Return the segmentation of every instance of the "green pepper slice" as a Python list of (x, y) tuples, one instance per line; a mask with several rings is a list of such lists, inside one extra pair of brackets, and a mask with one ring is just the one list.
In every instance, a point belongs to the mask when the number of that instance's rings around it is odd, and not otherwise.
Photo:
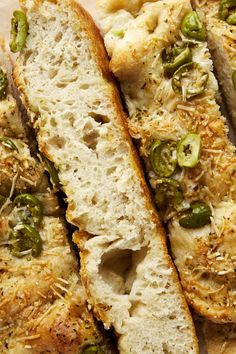
[(14, 200), (14, 203), (15, 205), (26, 206), (29, 208), (31, 215), (33, 219), (33, 223), (38, 226), (41, 222), (43, 217), (43, 209), (42, 205), (38, 199), (34, 195), (30, 194), (20, 194), (22, 195), (18, 195)]
[(174, 179), (172, 178), (162, 178), (157, 180), (157, 184), (155, 194), (155, 201), (157, 205), (160, 209), (164, 209), (168, 206), (172, 206), (178, 211), (182, 211), (182, 207), (183, 197), (182, 193), (180, 189), (180, 183)]
[(176, 142), (171, 142), (167, 141), (167, 142), (156, 141), (153, 145), (151, 149), (150, 160), (151, 158), (151, 164), (154, 171), (159, 177), (170, 177), (174, 173), (177, 166), (177, 154), (176, 150), (177, 146)]
[(12, 255), (18, 258), (21, 258), (25, 256), (24, 251), (32, 250), (31, 251), (31, 255), (34, 257), (38, 257), (40, 254), (42, 250), (42, 240), (39, 233), (35, 228), (31, 226), (26, 224), (22, 224), (22, 226), (20, 230), (16, 230), (11, 232), (9, 236), (9, 245), (10, 251)]
[(183, 20), (181, 26), (181, 30), (183, 34), (187, 37), (189, 37), (199, 41), (204, 41), (206, 38), (206, 32), (203, 24), (200, 19), (198, 15), (195, 11), (192, 11), (188, 13)]
[(162, 53), (162, 60), (164, 71), (166, 75), (173, 75), (176, 70), (181, 66), (188, 62), (192, 61), (192, 54), (190, 48), (184, 44), (180, 45), (175, 44), (174, 46), (171, 46), (165, 49)]
[(12, 150), (14, 150), (18, 152), (19, 154), (19, 151), (17, 147), (13, 142), (11, 139), (4, 137), (0, 137), (0, 141), (2, 144), (3, 145), (8, 148)]
[(232, 79), (234, 88), (236, 91), (236, 70), (233, 70)]
[(6, 200), (6, 198), (4, 196), (0, 195), (0, 207), (2, 207)]
[(181, 139), (182, 140), (178, 143), (177, 150), (177, 155), (178, 163), (180, 167), (185, 167), (192, 168), (196, 166), (198, 164), (200, 155), (201, 145), (201, 139), (199, 135), (197, 134), (190, 133)]
[(203, 68), (198, 64), (194, 62), (189, 63), (185, 64), (178, 69), (174, 74), (172, 81), (172, 88), (176, 94), (182, 94), (183, 99), (185, 100), (203, 93), (205, 91), (208, 81), (209, 77), (209, 73)]
[(13, 53), (20, 52), (25, 46), (29, 28), (26, 16), (22, 11), (17, 10), (13, 12), (13, 17), (11, 20), (11, 33), (10, 48)]
[(184, 228), (199, 228), (204, 226), (210, 223), (212, 214), (210, 207), (205, 203), (201, 202), (196, 202), (191, 204), (191, 209), (186, 216), (179, 220), (179, 224)]
[(226, 21), (230, 24), (236, 24), (234, 23), (230, 23), (227, 21), (234, 22), (234, 16), (233, 16), (233, 20), (231, 16), (234, 15), (235, 14), (236, 6), (236, 0), (221, 0), (219, 10), (219, 18)]
[(231, 25), (236, 25), (236, 11), (234, 12), (227, 18), (226, 22)]
[(7, 76), (1, 68), (0, 69), (0, 98), (1, 100), (6, 98), (7, 94), (8, 81)]
[(101, 348), (100, 346), (96, 345), (91, 345), (89, 346), (83, 350), (83, 354), (104, 354), (104, 352)]
[(43, 159), (45, 163), (46, 167), (47, 170), (49, 174), (51, 179), (51, 183), (58, 189), (61, 187), (59, 178), (58, 173), (53, 163), (54, 162), (52, 162), (44, 156), (43, 155)]

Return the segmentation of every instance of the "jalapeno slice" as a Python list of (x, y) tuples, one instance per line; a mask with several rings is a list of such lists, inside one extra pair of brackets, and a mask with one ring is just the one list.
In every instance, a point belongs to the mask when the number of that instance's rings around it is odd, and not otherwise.
[(232, 80), (235, 91), (236, 89), (236, 70), (233, 70), (232, 76)]
[(14, 150), (18, 152), (19, 154), (19, 151), (17, 147), (13, 142), (11, 139), (4, 137), (0, 137), (0, 141), (2, 144), (3, 145), (8, 148), (12, 150)]
[(58, 173), (53, 163), (54, 162), (52, 162), (44, 156), (43, 155), (43, 159), (45, 163), (46, 167), (47, 170), (49, 174), (51, 179), (51, 183), (58, 189), (61, 187), (59, 178)]
[(153, 145), (151, 149), (151, 153), (150, 155), (152, 167), (155, 173), (160, 177), (170, 177), (175, 171), (177, 164), (177, 154), (176, 150), (177, 146), (176, 142), (171, 142), (167, 141), (167, 142), (156, 141)]
[(104, 352), (101, 348), (100, 346), (96, 345), (91, 345), (87, 347), (83, 350), (83, 354), (104, 354)]
[(28, 29), (29, 29), (27, 20), (26, 15), (21, 11), (17, 10), (13, 12), (13, 17), (11, 21), (11, 33), (10, 48), (13, 53), (15, 53), (21, 51), (25, 46), (28, 33)]
[(155, 201), (157, 205), (160, 209), (164, 209), (168, 206), (173, 206), (177, 211), (181, 211), (182, 209), (183, 196), (181, 191), (180, 188), (180, 183), (174, 179), (172, 178), (162, 178), (157, 180), (157, 184), (155, 194)]
[(42, 250), (42, 240), (39, 233), (35, 228), (31, 226), (26, 224), (22, 224), (22, 226), (20, 229), (12, 231), (9, 236), (9, 246), (11, 254), (16, 257), (21, 258), (25, 256), (26, 255), (25, 251), (27, 251), (31, 250), (31, 255), (34, 257), (38, 257), (40, 254)]
[(189, 47), (183, 44), (181, 45), (176, 45), (172, 46), (171, 46), (165, 49), (162, 53), (162, 60), (164, 71), (166, 75), (173, 75), (176, 70), (181, 66), (186, 63), (192, 61), (192, 55), (191, 51)]
[(187, 37), (192, 38), (199, 41), (204, 41), (206, 38), (206, 32), (203, 24), (200, 19), (198, 15), (195, 11), (192, 11), (188, 13), (183, 20), (181, 26), (181, 30), (183, 34)]
[(221, 0), (219, 10), (219, 18), (226, 21), (230, 24), (236, 25), (235, 24), (235, 18), (236, 4), (236, 0)]
[(185, 167), (192, 168), (196, 166), (198, 164), (200, 155), (201, 145), (201, 139), (199, 135), (197, 134), (190, 134), (192, 133), (188, 134), (184, 137), (181, 140), (178, 144), (177, 149), (177, 155), (178, 163), (180, 167)]
[(6, 200), (6, 198), (4, 196), (0, 195), (0, 206), (1, 208)]
[(32, 218), (35, 225), (39, 225), (41, 223), (43, 216), (43, 209), (42, 205), (38, 199), (39, 198), (37, 198), (31, 194), (22, 194), (20, 195), (19, 195), (15, 198), (14, 203), (16, 205), (22, 206), (26, 206), (28, 207)]
[(208, 82), (209, 76), (208, 72), (198, 64), (194, 62), (190, 62), (180, 67), (174, 74), (172, 81), (172, 88), (176, 94), (181, 94), (184, 100), (198, 95), (204, 92), (206, 88)]
[(184, 228), (199, 228), (204, 226), (210, 223), (212, 214), (210, 207), (205, 203), (201, 202), (196, 202), (191, 204), (191, 209), (188, 214), (179, 220), (179, 224)]
[(235, 12), (234, 12), (227, 18), (226, 22), (231, 25), (236, 25), (236, 9)]
[(8, 81), (7, 76), (0, 67), (0, 98), (1, 100), (6, 98), (7, 94)]

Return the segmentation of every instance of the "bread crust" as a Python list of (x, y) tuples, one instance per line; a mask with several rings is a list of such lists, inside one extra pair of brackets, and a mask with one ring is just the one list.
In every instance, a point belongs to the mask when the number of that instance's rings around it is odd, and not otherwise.
[[(79, 4), (72, 0), (51, 0), (52, 3), (70, 7), (76, 14), (89, 38), (93, 49), (91, 54), (97, 65), (103, 77), (109, 84), (112, 91), (112, 104), (115, 108), (124, 140), (128, 141), (130, 152), (129, 156), (134, 170), (142, 187), (142, 193), (145, 200), (147, 210), (150, 212), (151, 220), (156, 224), (156, 236), (160, 238), (164, 251), (165, 261), (172, 270), (172, 280), (181, 299), (181, 306), (185, 314), (185, 320), (191, 330), (193, 351), (195, 353), (199, 352), (198, 344), (193, 323), (189, 309), (185, 299), (183, 295), (177, 273), (167, 249), (165, 235), (158, 216), (154, 208), (150, 192), (145, 182), (140, 160), (129, 135), (128, 130), (126, 116), (122, 108), (120, 97), (113, 75), (109, 72), (109, 63), (101, 36), (91, 17)], [(102, 320), (106, 327), (110, 327), (110, 320), (107, 311), (106, 304), (98, 304), (91, 291), (91, 280), (87, 273), (87, 260), (90, 256), (88, 251), (84, 247), (86, 242), (92, 235), (83, 231), (83, 226), (73, 217), (72, 212), (75, 209), (73, 203), (70, 203), (67, 212), (67, 219), (82, 230), (74, 234), (74, 241), (79, 247), (81, 254), (81, 277), (89, 299), (89, 302), (92, 306), (94, 312), (98, 318)], [(31, 111), (30, 99), (27, 96), (25, 83), (22, 78), (21, 69), (16, 63), (14, 73), (14, 79), (19, 90), (23, 101), (28, 110)], [(48, 150), (45, 145), (41, 142), (40, 147), (41, 152), (47, 156), (50, 160), (54, 161), (54, 156), (50, 155)], [(38, 1), (34, 4), (39, 8), (43, 1)], [(21, 1), (22, 4), (24, 8), (24, 1)]]

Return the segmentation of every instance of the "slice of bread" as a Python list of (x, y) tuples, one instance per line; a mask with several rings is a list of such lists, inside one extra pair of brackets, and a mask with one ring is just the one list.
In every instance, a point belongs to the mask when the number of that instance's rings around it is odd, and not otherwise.
[[(73, 354), (82, 353), (85, 348), (90, 345), (99, 345), (103, 348), (105, 353), (114, 353), (107, 338), (95, 321), (92, 313), (88, 310), (85, 293), (82, 286), (76, 257), (67, 238), (67, 232), (64, 220), (57, 215), (61, 213), (57, 198), (50, 187), (45, 171), (44, 163), (31, 154), (18, 105), (13, 95), (15, 91), (12, 84), (11, 75), (12, 69), (2, 45), (0, 51), (0, 68), (8, 75), (7, 97), (0, 99), (0, 112), (4, 112), (0, 117), (0, 137), (8, 139), (5, 143), (1, 139), (0, 148), (0, 194), (1, 198), (0, 207), (0, 316), (1, 320), (0, 343), (0, 354), (40, 354), (44, 353), (55, 354), (63, 353)], [(30, 249), (23, 251), (17, 257), (11, 249), (12, 241), (11, 234), (22, 228), (22, 223), (32, 222), (32, 217), (26, 207), (16, 205), (12, 202), (16, 196), (23, 193), (30, 193), (32, 198), (36, 197), (41, 201), (43, 212), (41, 224), (33, 225), (36, 229), (34, 235), (38, 232), (42, 241), (42, 250), (37, 257), (32, 256)], [(21, 234), (23, 246), (25, 234)], [(15, 144), (16, 149), (12, 149), (10, 144)]]
[[(164, 220), (168, 225), (172, 250), (188, 302), (201, 314), (217, 322), (236, 322), (235, 294), (232, 290), (235, 286), (236, 251), (234, 246), (235, 238), (236, 208), (236, 163), (235, 148), (230, 142), (227, 135), (228, 129), (216, 100), (218, 85), (212, 72), (213, 67), (206, 41), (186, 37), (182, 31), (182, 23), (192, 10), (190, 0), (144, 1), (127, 1), (97, 0), (108, 53), (111, 58), (110, 67), (120, 82), (129, 114), (128, 123), (132, 136), (137, 139), (140, 149), (140, 153), (145, 161), (150, 182), (159, 202), (160, 177), (152, 165), (151, 152), (154, 142), (171, 142), (176, 145), (189, 133), (197, 134), (201, 141), (200, 157), (192, 167), (177, 168), (170, 177), (174, 178), (182, 195), (176, 208), (173, 200), (168, 201), (163, 209), (159, 204)], [(183, 79), (183, 93), (172, 89), (172, 76), (166, 74), (164, 68), (165, 54), (173, 49), (173, 45), (189, 47), (192, 59), (208, 77), (206, 85), (201, 94), (188, 98), (184, 94), (187, 80)], [(190, 208), (191, 202), (205, 202), (211, 210), (212, 216), (203, 227), (185, 228), (180, 225), (179, 221)], [(193, 92), (196, 88), (197, 77), (190, 78), (189, 84)]]
[(233, 72), (236, 71), (236, 26), (228, 24), (226, 21), (220, 19), (219, 16), (220, 0), (193, 0), (192, 2), (194, 7), (202, 17), (206, 25), (207, 31), (209, 49), (210, 49), (219, 82), (222, 88), (224, 94), (224, 98), (227, 104), (230, 115), (235, 129), (236, 127), (236, 78), (235, 81), (235, 87), (232, 78)]
[(124, 114), (117, 89), (108, 68), (108, 60), (99, 33), (92, 20), (84, 10), (73, 1), (68, 0), (44, 1), (20, 1), (26, 13), (29, 25), (29, 33), (25, 50), (21, 53), (15, 65), (14, 78), (36, 129), (40, 150), (55, 163), (68, 203), (67, 220), (81, 229), (76, 233), (75, 240), (81, 249), (82, 279), (95, 314), (103, 321), (106, 328), (114, 327), (119, 339), (119, 352), (136, 354), (147, 353), (198, 353), (198, 346), (190, 313), (183, 296), (176, 272), (167, 251), (164, 233), (150, 199), (138, 159), (127, 130)]

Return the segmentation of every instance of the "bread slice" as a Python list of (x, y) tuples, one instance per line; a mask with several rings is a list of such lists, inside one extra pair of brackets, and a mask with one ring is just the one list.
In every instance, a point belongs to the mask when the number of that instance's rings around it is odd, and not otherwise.
[(223, 91), (225, 100), (227, 104), (229, 113), (232, 119), (235, 128), (236, 126), (236, 81), (235, 83), (235, 87), (232, 79), (233, 73), (236, 69), (236, 29), (235, 25), (229, 25), (225, 20), (220, 20), (219, 16), (220, 0), (193, 0), (192, 2), (194, 7), (202, 17), (206, 25), (208, 38), (207, 38), (210, 51), (212, 56), (218, 79)]
[(81, 250), (82, 279), (94, 311), (108, 329), (113, 326), (118, 336), (120, 353), (198, 353), (198, 347), (192, 320), (180, 287), (177, 275), (167, 251), (164, 234), (151, 201), (136, 154), (127, 131), (124, 114), (117, 89), (108, 68), (108, 60), (99, 33), (92, 20), (84, 10), (72, 0), (58, 0), (56, 1), (21, 1), (22, 8), (26, 11), (29, 24), (29, 32), (26, 48), (20, 55), (15, 65), (14, 78), (36, 129), (40, 150), (54, 162), (59, 172), (59, 177), (68, 200), (67, 220), (81, 229), (74, 237)]
[[(0, 116), (0, 137), (9, 139), (8, 145), (1, 140), (0, 145), (0, 192), (1, 196), (0, 201), (0, 316), (1, 320), (0, 343), (0, 354), (24, 354), (29, 353), (36, 354), (49, 353), (53, 354), (66, 353), (81, 353), (88, 345), (100, 345), (106, 354), (113, 352), (107, 338), (94, 320), (92, 314), (88, 311), (85, 293), (80, 280), (77, 260), (68, 240), (65, 221), (57, 215), (62, 214), (57, 198), (50, 187), (45, 171), (44, 163), (31, 154), (26, 137), (24, 126), (17, 102), (13, 96), (14, 91), (11, 80), (11, 66), (2, 46), (0, 52), (0, 67), (8, 77), (7, 97), (0, 100), (0, 112), (5, 113)], [(39, 233), (42, 241), (42, 252), (36, 257), (32, 257), (30, 249), (22, 251), (18, 257), (10, 250), (16, 239), (12, 240), (11, 235), (22, 227), (22, 223), (33, 222), (26, 207), (14, 205), (13, 201), (16, 196), (23, 193), (29, 193), (40, 200), (43, 207), (43, 214), (41, 223), (34, 226)], [(10, 141), (15, 144), (16, 149), (11, 149)]]
[[(213, 67), (206, 42), (188, 38), (180, 31), (184, 18), (193, 10), (189, 0), (147, 1), (126, 1), (98, 0), (98, 7), (107, 50), (111, 58), (110, 67), (120, 82), (129, 114), (128, 123), (130, 132), (137, 141), (140, 153), (145, 161), (150, 182), (158, 201), (160, 178), (152, 167), (150, 155), (153, 143), (157, 141), (179, 143), (181, 139), (190, 133), (198, 134), (201, 140), (201, 153), (196, 165), (192, 168), (177, 168), (171, 176), (179, 186), (179, 192), (183, 197), (176, 207), (171, 200), (162, 211), (163, 220), (168, 224), (171, 247), (188, 302), (201, 314), (217, 322), (236, 322), (234, 283), (236, 279), (234, 274), (236, 255), (234, 244), (234, 231), (236, 219), (236, 162), (235, 149), (227, 137), (228, 129), (216, 101), (218, 86), (212, 71)], [(206, 87), (201, 93), (188, 99), (184, 94), (176, 93), (172, 87), (172, 77), (165, 74), (162, 59), (165, 50), (174, 44), (188, 46), (192, 54), (192, 61), (196, 62), (207, 75)], [(178, 223), (192, 202), (205, 202), (211, 210), (210, 222), (204, 226), (186, 229)], [(190, 83), (194, 90), (196, 76)]]

